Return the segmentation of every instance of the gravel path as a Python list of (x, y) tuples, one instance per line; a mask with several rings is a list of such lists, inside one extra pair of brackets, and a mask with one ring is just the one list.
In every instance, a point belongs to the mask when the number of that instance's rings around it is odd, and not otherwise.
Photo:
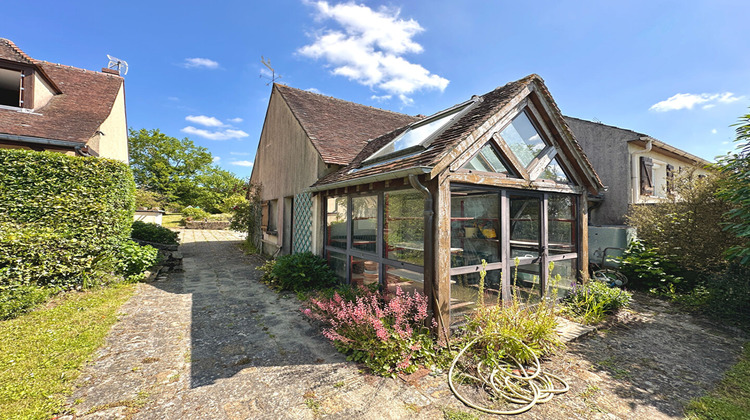
[[(183, 273), (173, 273), (152, 283), (140, 284), (134, 297), (122, 307), (120, 320), (111, 330), (106, 343), (78, 380), (78, 387), (70, 399), (71, 419), (309, 419), (325, 417), (339, 419), (440, 419), (444, 407), (469, 411), (450, 394), (445, 377), (425, 376), (408, 383), (400, 379), (381, 378), (362, 373), (358, 366), (345, 360), (305, 319), (295, 298), (280, 296), (258, 281), (257, 261), (241, 253), (237, 247), (242, 238), (230, 231), (184, 230), (182, 234)], [(680, 418), (685, 402), (709, 390), (739, 355), (746, 337), (675, 311), (662, 302), (639, 295), (632, 311), (624, 312), (611, 326), (582, 338), (545, 363), (545, 367), (569, 380), (571, 391), (516, 418), (526, 419), (611, 418)]]

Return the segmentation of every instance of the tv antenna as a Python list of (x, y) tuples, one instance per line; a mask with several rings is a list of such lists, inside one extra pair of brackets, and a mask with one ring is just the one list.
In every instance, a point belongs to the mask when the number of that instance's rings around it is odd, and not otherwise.
[[(270, 59), (265, 59), (262, 55), (261, 57), (261, 61), (263, 65), (271, 71), (271, 75), (270, 80), (266, 85), (267, 86), (272, 83), (274, 83), (283, 76), (280, 75), (276, 76), (275, 71), (271, 66), (271, 62)], [(259, 77), (269, 79), (267, 76), (265, 76), (261, 73)]]
[(125, 61), (107, 54), (109, 61), (107, 68), (115, 70), (122, 76), (126, 75), (128, 71), (128, 63)]

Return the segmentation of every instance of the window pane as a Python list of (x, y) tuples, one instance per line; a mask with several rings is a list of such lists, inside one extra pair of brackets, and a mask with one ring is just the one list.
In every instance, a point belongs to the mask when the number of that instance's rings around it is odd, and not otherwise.
[(414, 126), (408, 129), (393, 141), (385, 146), (368, 159), (385, 156), (413, 146), (421, 144), (431, 135), (439, 130), (444, 126), (459, 112), (466, 108), (468, 104), (464, 106), (453, 110), (445, 114), (439, 115), (428, 121)]
[(541, 278), (540, 263), (528, 263), (530, 264), (511, 265), (511, 280), (510, 278), (511, 289), (515, 296), (520, 299), (522, 303), (535, 303), (539, 301), (541, 296)]
[(563, 297), (569, 293), (576, 281), (577, 273), (577, 259), (573, 258), (559, 261), (555, 261), (549, 279), (549, 295), (552, 297), (557, 290), (557, 296)]
[(538, 179), (543, 179), (550, 180), (561, 183), (569, 183), (569, 180), (558, 161), (555, 157), (541, 173), (538, 177)]
[(550, 254), (555, 254), (572, 253), (576, 252), (576, 224), (575, 197), (568, 195), (550, 195), (548, 199), (548, 234), (549, 250)]
[(514, 258), (536, 257), (539, 255), (540, 241), (540, 198), (520, 195), (510, 195), (510, 230), (511, 256)]
[(379, 281), (379, 264), (376, 262), (360, 259), (355, 257), (351, 257), (351, 286), (366, 286), (372, 284), (377, 284)]
[(347, 272), (346, 265), (346, 255), (341, 253), (328, 251), (327, 256), (328, 264), (343, 284), (346, 280), (346, 276)]
[(454, 189), (451, 193), (451, 267), (456, 267), (481, 264), (482, 258), (489, 263), (500, 261), (499, 242), (500, 223), (498, 194), (484, 191), (477, 191)]
[(327, 200), (327, 216), (326, 220), (327, 232), (327, 245), (338, 248), (346, 249), (347, 241), (347, 233), (346, 229), (347, 215), (347, 197), (329, 197)]
[(403, 292), (413, 293), (414, 290), (424, 294), (424, 275), (413, 271), (385, 265), (386, 274), (385, 287), (388, 293), (395, 294), (398, 286)]
[[(479, 301), (479, 295), (480, 281), (481, 277), (479, 272), (451, 276), (450, 303), (450, 312), (451, 324), (463, 321), (465, 315), (476, 309), (476, 305)], [(501, 301), (501, 270), (492, 270), (486, 272), (484, 283), (484, 301), (485, 305), (494, 305)]]
[[(15, 107), (19, 107), (21, 98), (21, 72), (19, 71), (7, 69), (0, 69), (0, 105), (3, 105)], [(26, 105), (30, 107), (32, 105)]]
[(373, 253), (377, 252), (377, 196), (366, 196), (364, 197), (354, 197), (352, 200), (352, 248)]
[(424, 199), (421, 193), (409, 190), (405, 191), (388, 192), (384, 194), (384, 248), (385, 258), (406, 262), (417, 265), (424, 265)]
[(528, 166), (529, 164), (546, 146), (542, 138), (536, 130), (526, 114), (521, 112), (500, 134), (503, 139), (519, 160), (524, 166)]
[(487, 143), (480, 151), (477, 155), (466, 164), (464, 165), (464, 169), (474, 170), (487, 172), (508, 173), (508, 171), (505, 165), (501, 160), (497, 153), (491, 145)]

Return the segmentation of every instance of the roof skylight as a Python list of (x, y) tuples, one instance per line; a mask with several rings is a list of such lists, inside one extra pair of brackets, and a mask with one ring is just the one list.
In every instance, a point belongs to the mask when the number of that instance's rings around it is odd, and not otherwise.
[(469, 107), (476, 100), (471, 100), (428, 118), (422, 121), (415, 123), (392, 141), (365, 160), (367, 162), (381, 158), (420, 146), (425, 147), (434, 139), (436, 133), (438, 133), (444, 128), (448, 126), (451, 121)]

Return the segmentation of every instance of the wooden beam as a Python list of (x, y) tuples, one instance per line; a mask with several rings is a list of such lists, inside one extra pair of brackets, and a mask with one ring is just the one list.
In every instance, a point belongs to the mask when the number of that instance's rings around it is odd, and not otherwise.
[(531, 168), (528, 175), (530, 179), (534, 180), (538, 178), (540, 174), (541, 174), (554, 158), (557, 154), (557, 150), (554, 145), (551, 145), (546, 148), (537, 156), (533, 159), (529, 166)]
[(512, 167), (511, 170), (515, 172), (525, 180), (528, 181), (531, 179), (528, 172), (523, 164), (512, 151), (509, 146), (498, 132), (495, 132), (492, 137), (496, 144), (499, 148), (502, 156)]
[(578, 198), (579, 218), (579, 250), (578, 269), (581, 276), (581, 280), (584, 282), (588, 281), (589, 275), (588, 271), (589, 261), (589, 250), (588, 245), (589, 241), (588, 232), (588, 203), (585, 195)]
[(435, 207), (435, 221), (433, 229), (435, 263), (434, 270), (435, 282), (434, 280), (435, 312), (439, 327), (439, 336), (443, 338), (449, 333), (450, 319), (450, 275), (451, 255), (450, 250), (451, 246), (450, 229), (451, 202), (449, 173), (446, 171), (437, 177), (436, 193), (434, 197)]
[(540, 180), (530, 182), (522, 179), (512, 178), (506, 177), (501, 174), (497, 174), (485, 172), (475, 172), (464, 170), (449, 173), (451, 182), (482, 185), (525, 190), (544, 191), (548, 192), (572, 194), (582, 194), (582, 188), (573, 186)]

